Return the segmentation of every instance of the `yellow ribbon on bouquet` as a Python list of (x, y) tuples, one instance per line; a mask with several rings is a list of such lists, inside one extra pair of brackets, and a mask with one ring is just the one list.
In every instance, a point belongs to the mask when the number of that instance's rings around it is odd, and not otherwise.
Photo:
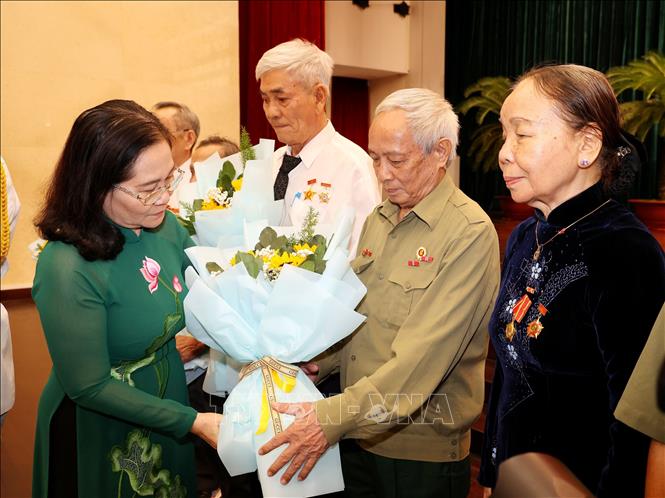
[(263, 383), (262, 398), (260, 420), (256, 435), (261, 434), (267, 430), (269, 421), (272, 420), (274, 435), (278, 434), (283, 431), (280, 414), (272, 408), (271, 403), (277, 400), (275, 392), (275, 386), (287, 394), (292, 391), (296, 384), (296, 377), (299, 369), (295, 366), (278, 360), (270, 356), (266, 356), (243, 367), (240, 373), (241, 380), (255, 371), (260, 369), (263, 379)]

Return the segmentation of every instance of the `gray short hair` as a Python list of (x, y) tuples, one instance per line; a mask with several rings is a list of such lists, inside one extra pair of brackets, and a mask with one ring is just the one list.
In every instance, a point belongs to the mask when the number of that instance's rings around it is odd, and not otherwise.
[(308, 86), (313, 86), (318, 83), (323, 84), (329, 92), (334, 64), (333, 59), (326, 53), (310, 42), (302, 39), (294, 39), (277, 45), (265, 52), (257, 64), (255, 74), (257, 82), (263, 74), (271, 70), (280, 69), (285, 70)]
[(152, 110), (154, 111), (169, 108), (176, 109), (175, 119), (179, 129), (179, 131), (190, 129), (195, 132), (196, 138), (198, 138), (200, 131), (200, 124), (199, 119), (195, 113), (189, 109), (186, 105), (171, 101), (162, 101), (154, 105)]
[(436, 92), (422, 88), (410, 88), (396, 91), (386, 97), (376, 108), (374, 115), (377, 116), (381, 113), (397, 109), (401, 109), (405, 112), (408, 125), (415, 141), (420, 147), (423, 152), (427, 154), (431, 153), (438, 140), (445, 138), (451, 142), (451, 153), (448, 159), (448, 165), (456, 156), (456, 149), (458, 144), (459, 124), (458, 118), (449, 102)]

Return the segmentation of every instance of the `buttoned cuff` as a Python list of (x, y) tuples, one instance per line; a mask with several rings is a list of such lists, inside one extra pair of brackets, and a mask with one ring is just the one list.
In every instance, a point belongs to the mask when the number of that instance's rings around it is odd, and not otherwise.
[(355, 425), (355, 420), (359, 407), (357, 403), (349, 402), (349, 394), (345, 393), (320, 400), (315, 403), (317, 418), (327, 440), (330, 445), (334, 445), (348, 432), (354, 429)]

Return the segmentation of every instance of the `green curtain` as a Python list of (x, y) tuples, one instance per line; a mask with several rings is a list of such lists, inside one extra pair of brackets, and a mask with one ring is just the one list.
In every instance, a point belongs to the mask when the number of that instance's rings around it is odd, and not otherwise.
[[(574, 63), (589, 66), (604, 72), (610, 67), (624, 64), (643, 55), (650, 50), (665, 52), (665, 0), (548, 0), (498, 0), (490, 1), (448, 0), (446, 6), (445, 96), (454, 106), (463, 100), (463, 89), (481, 77), (502, 75), (514, 78), (533, 66), (545, 62)], [(462, 128), (460, 150), (462, 188), (488, 210), (494, 209), (493, 200), (496, 193), (508, 193), (497, 170), (488, 174), (476, 173), (466, 154), (470, 135), (476, 127), (473, 114), (469, 116), (460, 116)], [(638, 197), (656, 197), (657, 134), (654, 129), (646, 142), (650, 160), (648, 166), (640, 172), (631, 195)]]

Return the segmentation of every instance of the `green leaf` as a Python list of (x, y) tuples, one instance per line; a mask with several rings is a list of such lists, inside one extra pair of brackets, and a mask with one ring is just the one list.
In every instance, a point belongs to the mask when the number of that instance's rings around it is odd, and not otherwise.
[(234, 192), (232, 184), (233, 179), (225, 175), (219, 178), (217, 182), (217, 187), (226, 192), (229, 197), (232, 197)]
[(190, 236), (194, 235), (196, 234), (196, 230), (193, 222), (189, 219), (184, 218), (178, 215), (176, 217), (178, 221), (188, 232)]
[(167, 315), (164, 322), (164, 332), (171, 332), (178, 324), (182, 319), (182, 313), (175, 312)]
[(155, 498), (186, 498), (187, 492), (186, 487), (182, 484), (180, 476), (176, 475), (169, 487), (163, 486), (159, 487), (155, 493)]
[(642, 58), (631, 61), (626, 66), (611, 67), (606, 74), (617, 96), (628, 90), (643, 92), (643, 100), (654, 100), (665, 102), (665, 56), (661, 53), (652, 51), (645, 54)]
[(301, 264), (300, 267), (306, 270), (314, 272), (316, 268), (316, 262), (308, 259)]
[(226, 176), (230, 178), (231, 180), (235, 179), (236, 174), (236, 170), (231, 162), (227, 160), (223, 164), (222, 168), (220, 172), (220, 176)]
[(276, 237), (273, 241), (271, 247), (276, 250), (281, 251), (279, 252), (286, 250), (286, 248), (289, 242), (287, 237), (283, 235), (282, 236)]
[(193, 204), (192, 202), (193, 211), (198, 211), (202, 210), (203, 199), (194, 199)]
[(165, 469), (160, 469), (162, 461), (162, 449), (160, 444), (152, 444), (148, 436), (139, 429), (135, 429), (128, 434), (124, 446), (113, 446), (108, 456), (111, 461), (111, 468), (113, 472), (125, 472), (128, 477), (132, 490), (141, 496), (153, 495), (158, 487), (164, 487), (168, 490), (172, 485), (170, 471)]
[(498, 154), (503, 142), (502, 129), (499, 123), (490, 123), (482, 126), (474, 131), (470, 138), (471, 142), (467, 153), (468, 157), (473, 158), (472, 168), (476, 169), (480, 169), (485, 172), (498, 167)]
[(319, 274), (323, 274), (326, 268), (326, 261), (322, 259), (318, 259), (315, 263), (316, 263), (314, 271)]
[[(620, 108), (623, 121), (623, 128), (630, 133), (636, 136), (639, 140), (644, 141), (652, 126), (660, 124), (665, 118), (665, 102), (653, 100), (643, 100), (641, 101), (633, 101), (620, 104)], [(661, 134), (663, 130), (661, 127)]]
[(154, 359), (154, 352), (148, 356), (135, 361), (127, 361), (122, 363), (116, 367), (111, 368), (110, 374), (112, 378), (124, 382), (133, 387), (136, 385), (130, 375), (137, 370), (151, 364)]
[(259, 243), (262, 247), (260, 248), (265, 248), (269, 246), (274, 249), (274, 242), (277, 238), (277, 234), (275, 230), (270, 227), (265, 227), (261, 232), (259, 238)]
[(314, 230), (318, 222), (318, 213), (315, 209), (310, 206), (305, 216), (298, 238), (299, 241), (309, 243), (311, 244), (314, 236)]
[(263, 262), (260, 257), (254, 256), (248, 253), (239, 251), (236, 255), (236, 261), (243, 263), (248, 273), (251, 277), (256, 279), (259, 273), (263, 266)]
[(161, 336), (156, 337), (146, 351), (146, 355), (150, 355), (156, 351), (172, 338), (176, 330), (172, 330), (178, 325), (182, 318), (182, 313), (177, 312), (166, 315), (163, 326), (163, 332)]
[(240, 149), (242, 162), (244, 166), (248, 160), (252, 160), (256, 159), (255, 151), (254, 151), (249, 134), (246, 129), (246, 128), (241, 126), (240, 141)]
[(456, 106), (457, 111), (463, 115), (474, 109), (477, 109), (476, 121), (479, 125), (483, 123), (488, 115), (492, 114), (499, 117), (501, 107), (511, 88), (511, 80), (505, 77), (487, 77), (480, 79), (465, 89), (464, 94), (465, 100)]
[(215, 262), (207, 262), (205, 266), (206, 270), (212, 274), (214, 275), (216, 274), (223, 273), (224, 270)]
[(327, 242), (325, 237), (321, 234), (317, 234), (313, 236), (311, 240), (312, 244), (317, 245), (317, 250), (319, 246), (324, 248), (327, 246)]

